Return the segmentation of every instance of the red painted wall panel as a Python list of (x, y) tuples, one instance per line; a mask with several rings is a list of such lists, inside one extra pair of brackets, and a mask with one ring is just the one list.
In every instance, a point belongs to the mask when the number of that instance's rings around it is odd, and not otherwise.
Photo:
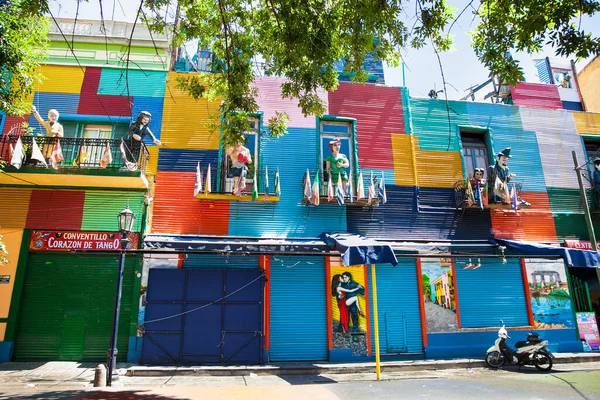
[(131, 116), (131, 106), (133, 98), (125, 96), (99, 95), (97, 94), (83, 93), (82, 91), (78, 110), (78, 114), (90, 115)]
[(563, 108), (557, 85), (530, 83), (522, 82), (511, 88), (511, 94), (514, 105), (538, 108), (561, 109)]
[(492, 229), (494, 236), (498, 238), (535, 241), (544, 242), (558, 242), (556, 232), (553, 215), (551, 210), (547, 193), (531, 192), (524, 192), (522, 197), (532, 204), (532, 208), (519, 210), (517, 213), (507, 210), (491, 210)]
[(359, 163), (361, 168), (393, 170), (393, 155), (391, 149), (391, 134), (404, 134), (405, 132), (401, 93), (399, 88), (346, 83), (342, 82), (336, 91), (329, 93), (329, 114), (333, 116), (356, 118), (357, 123), (359, 154)]
[(32, 190), (28, 214), (27, 215), (26, 228), (35, 229), (53, 229), (76, 230), (81, 229), (83, 214), (83, 208), (85, 197), (85, 191)]
[(20, 125), (25, 122), (29, 121), (28, 115), (27, 118), (26, 118), (18, 116), (7, 116), (2, 130), (2, 134), (8, 134), (12, 127), (16, 125)]
[(158, 172), (156, 176), (156, 184), (153, 205), (152, 232), (157, 233), (180, 234), (228, 235), (230, 202), (201, 200), (197, 199), (192, 195), (196, 177), (194, 172)]
[(97, 94), (100, 80), (101, 76), (102, 69), (97, 67), (86, 67), (83, 83), (82, 82), (81, 94), (93, 94), (93, 95)]

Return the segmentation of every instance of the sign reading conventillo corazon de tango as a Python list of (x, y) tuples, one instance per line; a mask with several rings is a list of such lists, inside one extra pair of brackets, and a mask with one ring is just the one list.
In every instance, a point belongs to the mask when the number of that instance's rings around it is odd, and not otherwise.
[[(34, 230), (31, 234), (29, 249), (35, 251), (61, 251), (84, 250), (104, 250), (108, 251), (121, 250), (121, 234), (117, 232), (102, 232), (44, 231)], [(130, 241), (127, 247), (129, 249), (135, 249), (138, 245), (139, 233), (132, 233), (128, 236)]]

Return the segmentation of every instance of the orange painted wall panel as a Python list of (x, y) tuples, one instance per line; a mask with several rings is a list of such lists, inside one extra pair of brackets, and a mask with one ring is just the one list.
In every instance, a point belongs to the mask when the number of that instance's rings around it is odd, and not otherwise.
[(531, 192), (524, 192), (522, 197), (532, 204), (532, 209), (522, 209), (517, 212), (510, 210), (490, 210), (494, 237), (506, 239), (526, 240), (544, 242), (558, 242), (556, 232), (553, 215), (551, 210), (547, 193)]
[(230, 207), (229, 202), (200, 200), (193, 196), (193, 191), (195, 180), (195, 172), (158, 172), (156, 176), (156, 183), (154, 197), (152, 228), (152, 233), (219, 235), (228, 235)]
[[(17, 267), (23, 235), (23, 229), (19, 230), (7, 228), (0, 228), (0, 234), (7, 249), (8, 253), (8, 265), (3, 265), (0, 269), (0, 274), (4, 275), (8, 275), (11, 277), (9, 283), (0, 285), (0, 318), (8, 318), (8, 316), (11, 300), (14, 286)], [(0, 341), (4, 339), (4, 334), (0, 331)]]

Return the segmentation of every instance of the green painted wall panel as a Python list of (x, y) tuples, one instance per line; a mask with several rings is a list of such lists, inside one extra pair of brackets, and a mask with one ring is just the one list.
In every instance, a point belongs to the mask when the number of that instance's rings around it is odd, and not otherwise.
[(420, 150), (455, 151), (459, 151), (459, 144), (460, 138), (458, 134), (458, 125), (469, 125), (469, 118), (467, 112), (466, 102), (449, 102), (449, 107), (448, 109), (444, 100), (438, 100), (411, 98), (410, 102), (413, 130), (413, 134), (418, 137)]
[(81, 230), (118, 231), (118, 214), (129, 205), (129, 208), (133, 211), (136, 216), (134, 231), (139, 232), (141, 227), (144, 193), (124, 192), (109, 192), (87, 191), (85, 196), (82, 225)]
[[(18, 317), (14, 361), (59, 360), (84, 361), (105, 361), (111, 335), (119, 260), (118, 255), (65, 254), (33, 253), (30, 257), (26, 270), (26, 276), (23, 288), (23, 299)], [(118, 340), (118, 361), (126, 361), (130, 331), (131, 315), (137, 315), (137, 303), (132, 301), (135, 270), (139, 263), (136, 256), (130, 255), (126, 260), (123, 278), (123, 287), (120, 312)]]
[[(120, 69), (103, 68), (98, 89), (98, 94), (103, 95), (130, 96), (156, 97), (162, 99), (165, 93), (167, 72), (157, 71), (141, 71), (137, 69), (130, 69), (126, 77), (125, 71)], [(128, 89), (126, 84), (128, 80)]]
[(565, 188), (547, 187), (551, 209), (553, 213), (570, 213), (583, 214), (584, 211), (582, 198), (578, 189), (569, 189)]

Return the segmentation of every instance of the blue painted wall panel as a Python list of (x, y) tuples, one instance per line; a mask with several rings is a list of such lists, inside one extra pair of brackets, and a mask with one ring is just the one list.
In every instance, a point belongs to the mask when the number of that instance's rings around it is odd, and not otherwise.
[[(152, 116), (149, 128), (156, 138), (160, 139), (162, 123), (162, 117), (164, 102), (164, 98), (136, 96), (133, 100), (131, 121), (136, 121), (138, 114), (142, 111), (150, 112)], [(147, 146), (153, 146), (154, 142), (147, 135), (144, 140), (144, 141)]]
[(261, 168), (267, 165), (270, 171), (276, 171), (279, 166), (281, 189), (282, 194), (280, 201), (274, 204), (235, 202), (230, 203), (230, 217), (229, 234), (233, 236), (296, 237), (316, 237), (324, 231), (346, 231), (346, 208), (335, 205), (306, 206), (301, 204), (303, 196), (302, 183), (307, 168), (314, 172), (316, 168), (316, 129), (300, 128), (289, 128), (288, 134), (281, 138), (273, 141), (261, 140)]
[[(198, 162), (199, 162), (204, 173), (209, 163), (211, 166), (211, 174), (214, 178), (217, 165), (218, 151), (214, 150), (190, 150), (168, 149), (162, 148), (159, 153), (158, 171), (196, 172)], [(213, 188), (215, 187), (215, 183), (213, 181)]]
[[(327, 283), (325, 279), (325, 267), (323, 258), (311, 257), (309, 261), (301, 257), (271, 257), (270, 294), (270, 361), (322, 361), (328, 359), (326, 300), (327, 294)], [(297, 293), (290, 289), (292, 286), (297, 289)]]
[(410, 100), (413, 134), (418, 137), (419, 149), (424, 150), (451, 151), (458, 151), (460, 138), (457, 134), (457, 125), (467, 125), (469, 121), (469, 116), (467, 113), (466, 102), (449, 102), (447, 107), (446, 102), (442, 100), (421, 99), (411, 98)]
[(126, 75), (125, 69), (103, 68), (98, 89), (98, 94), (103, 95), (109, 95), (139, 97), (137, 96), (163, 98), (165, 93), (167, 72), (159, 71), (144, 71), (130, 67)]
[(519, 259), (508, 259), (506, 265), (499, 259), (481, 259), (481, 267), (474, 270), (461, 269), (470, 260), (466, 259), (456, 259), (456, 284), (460, 314), (461, 328), (473, 328), (499, 326), (501, 318), (507, 326), (525, 326), (529, 324), (523, 283), (521, 273)]
[[(379, 320), (380, 350), (382, 354), (403, 353), (419, 353), (423, 351), (423, 346), (422, 342), (416, 267), (414, 259), (401, 259), (395, 268), (390, 264), (376, 264), (377, 293)], [(372, 278), (371, 269), (369, 265), (369, 286), (371, 325), (371, 339), (373, 355), (375, 352), (374, 319)]]
[[(48, 92), (36, 92), (34, 95), (33, 105), (35, 105), (41, 117), (46, 121), (49, 109), (56, 109), (61, 114), (76, 114), (78, 109), (80, 98), (80, 94), (52, 93)], [(37, 130), (34, 134), (41, 134), (45, 136), (46, 132), (37, 121), (31, 112), (29, 120), (29, 125)], [(60, 116), (58, 121), (61, 122)]]
[(183, 263), (183, 268), (248, 268), (259, 269), (259, 263), (258, 256), (249, 256), (233, 255), (229, 256), (221, 255), (210, 255), (186, 254)]

